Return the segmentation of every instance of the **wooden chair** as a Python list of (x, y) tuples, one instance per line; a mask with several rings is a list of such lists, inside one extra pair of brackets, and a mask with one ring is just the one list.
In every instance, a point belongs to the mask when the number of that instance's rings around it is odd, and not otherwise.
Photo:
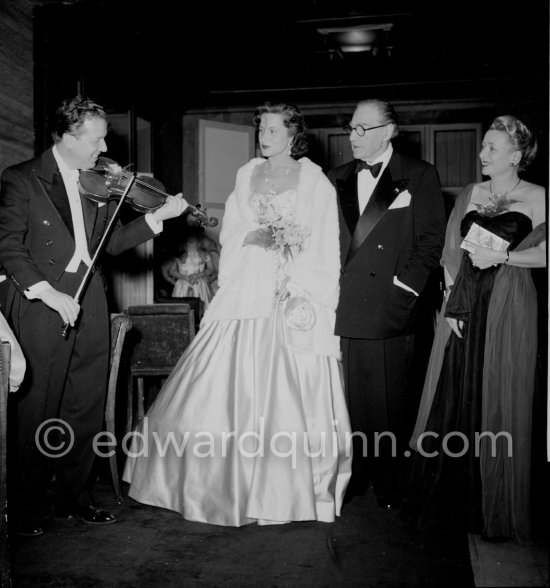
[[(189, 305), (184, 303), (178, 304), (170, 303), (166, 304), (155, 304), (129, 307), (126, 312), (132, 323), (132, 330), (128, 337), (127, 349), (129, 356), (128, 390), (126, 432), (130, 432), (136, 423), (143, 419), (145, 412), (145, 397), (144, 378), (148, 376), (160, 376), (163, 380), (169, 375), (184, 351), (195, 336), (195, 327), (194, 314)], [(137, 379), (137, 397), (134, 404), (134, 379)]]
[[(130, 318), (125, 314), (121, 313), (111, 314), (111, 341), (110, 362), (107, 397), (106, 403), (105, 414), (106, 431), (112, 435), (111, 439), (116, 439), (116, 421), (115, 416), (117, 384), (121, 359), (121, 355), (126, 334), (131, 329), (132, 325)], [(118, 471), (117, 460), (116, 446), (109, 458), (109, 463), (115, 497), (118, 503), (122, 502), (123, 498)]]
[(198, 297), (158, 297), (154, 300), (158, 303), (169, 304), (188, 304), (193, 312), (194, 313), (195, 331), (197, 333), (204, 311), (204, 302)]
[(11, 344), (7, 341), (0, 342), (0, 587), (6, 588), (11, 586), (11, 570), (8, 537), (7, 485), (7, 406), (9, 387), (9, 379), (11, 356)]

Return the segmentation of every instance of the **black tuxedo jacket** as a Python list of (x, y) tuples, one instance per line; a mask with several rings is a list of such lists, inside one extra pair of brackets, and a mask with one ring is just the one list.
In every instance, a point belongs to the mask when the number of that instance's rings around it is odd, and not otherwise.
[(418, 297), (394, 283), (394, 276), (420, 295), (431, 272), (439, 265), (443, 248), (446, 222), (443, 197), (437, 172), (431, 164), (418, 159), (402, 156), (394, 151), (363, 213), (359, 216), (357, 189), (356, 160), (331, 170), (328, 174), (338, 193), (340, 225), (341, 267), (340, 296), (336, 314), (336, 335), (349, 338), (382, 339), (408, 334), (413, 331)]
[[(46, 280), (55, 288), (74, 252), (75, 243), (69, 201), (61, 175), (51, 149), (37, 157), (7, 168), (2, 175), (0, 194), (0, 263), (20, 294), (34, 284)], [(96, 250), (116, 206), (114, 202), (101, 206), (89, 199), (82, 197), (82, 205), (90, 255)], [(154, 236), (143, 216), (124, 226), (117, 223), (106, 245), (106, 252), (115, 255)]]
[[(27, 359), (27, 367), (23, 389), (17, 396), (16, 452), (18, 461), (14, 487), (16, 507), (21, 513), (27, 513), (37, 502), (46, 466), (38, 454), (34, 440), (38, 426), (48, 418), (64, 418), (74, 431), (73, 447), (68, 455), (55, 461), (55, 473), (60, 492), (57, 498), (64, 507), (79, 498), (87, 483), (94, 459), (91, 440), (94, 434), (101, 430), (109, 364), (109, 312), (104, 281), (99, 271), (93, 273), (80, 300), (82, 308), (77, 325), (70, 330), (66, 338), (61, 337), (62, 319), (43, 302), (26, 299), (24, 291), (34, 284), (45, 280), (58, 290), (74, 297), (84, 272), (82, 266), (75, 274), (64, 271), (75, 249), (69, 201), (53, 152), (49, 150), (36, 158), (7, 168), (2, 175), (0, 190), (0, 262), (11, 279), (6, 304), (12, 326)], [(116, 207), (116, 201), (103, 206), (82, 197), (82, 207), (90, 254), (97, 248)], [(154, 236), (143, 215), (132, 223), (117, 226), (108, 240), (106, 249), (109, 253), (116, 254)]]

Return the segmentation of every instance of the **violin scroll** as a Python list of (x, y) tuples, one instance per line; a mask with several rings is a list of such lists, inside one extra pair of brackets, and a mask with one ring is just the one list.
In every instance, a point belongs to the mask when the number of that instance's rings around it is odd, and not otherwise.
[(195, 205), (197, 206), (188, 205), (188, 209), (193, 217), (194, 216), (199, 224), (204, 227), (216, 227), (218, 224), (218, 219), (215, 217), (208, 217), (206, 209), (202, 210), (200, 204)]

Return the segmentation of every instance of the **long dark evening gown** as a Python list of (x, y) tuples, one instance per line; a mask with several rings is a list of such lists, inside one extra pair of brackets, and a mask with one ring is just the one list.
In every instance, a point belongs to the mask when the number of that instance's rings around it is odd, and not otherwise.
[[(443, 363), (434, 398), (422, 440), (422, 451), (415, 454), (412, 467), (411, 492), (406, 510), (408, 515), (415, 517), (421, 529), (431, 529), (452, 524), (473, 533), (483, 533), (490, 537), (513, 537), (521, 542), (529, 538), (529, 483), (532, 395), (527, 384), (514, 386), (511, 394), (488, 393), (487, 378), (502, 370), (515, 369), (514, 365), (502, 365), (503, 361), (509, 362), (511, 345), (516, 345), (514, 325), (521, 324), (525, 313), (533, 311), (529, 292), (513, 306), (513, 317), (488, 318), (493, 289), (501, 265), (481, 270), (472, 265), (469, 255), (463, 253), (460, 269), (447, 304), (446, 316), (464, 320), (462, 339), (452, 333), (447, 343)], [(532, 230), (532, 223), (529, 217), (517, 211), (510, 211), (491, 217), (471, 210), (463, 218), (460, 231), (463, 238), (474, 222), (508, 241), (512, 251)], [(512, 318), (509, 331), (496, 342), (496, 349), (491, 349), (492, 364), (484, 371), (487, 351), (487, 329), (504, 319)], [(537, 341), (535, 335), (520, 342), (520, 347), (535, 358)], [(492, 454), (490, 438), (479, 436), (484, 431), (499, 435)], [(508, 456), (509, 440), (513, 456)], [(506, 266), (506, 271), (519, 269)]]

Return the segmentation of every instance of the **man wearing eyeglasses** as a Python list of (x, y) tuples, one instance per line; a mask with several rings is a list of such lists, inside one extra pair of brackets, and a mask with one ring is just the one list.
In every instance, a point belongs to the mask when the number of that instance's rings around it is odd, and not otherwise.
[(418, 301), (432, 271), (438, 267), (443, 247), (445, 228), (444, 202), (437, 172), (432, 165), (424, 161), (399, 154), (391, 145), (398, 132), (396, 114), (389, 102), (366, 99), (358, 104), (349, 125), (343, 128), (348, 134), (355, 160), (328, 171), (328, 176), (337, 189), (340, 212), (341, 277), (339, 303), (336, 314), (336, 335), (340, 336), (347, 402), (353, 431), (363, 433), (353, 437), (353, 473), (347, 496), (363, 495), (371, 482), (380, 506), (386, 509), (398, 507), (402, 494), (404, 456), (409, 434), (411, 396), (407, 395), (414, 341), (415, 322), (418, 312)]

